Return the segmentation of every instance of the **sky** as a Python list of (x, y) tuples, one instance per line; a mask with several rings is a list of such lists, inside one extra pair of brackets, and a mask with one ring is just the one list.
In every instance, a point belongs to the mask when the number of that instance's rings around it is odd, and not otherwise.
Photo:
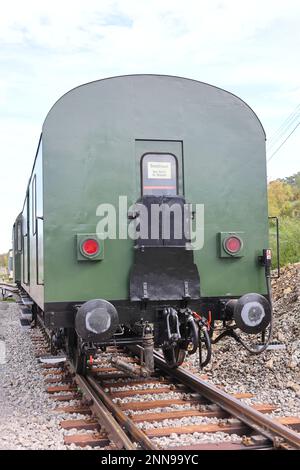
[[(251, 106), (260, 118), (267, 133), (268, 159), (288, 133), (275, 140), (276, 132), (287, 118), (296, 110), (294, 125), (297, 121), (300, 99), (300, 2), (296, 0), (184, 0), (78, 0), (68, 1), (46, 0), (0, 1), (0, 253), (8, 250), (11, 243), (11, 227), (22, 206), (43, 121), (49, 109), (62, 94), (80, 84), (110, 76), (135, 73), (153, 73), (183, 76), (216, 85), (238, 95)], [(288, 176), (300, 170), (300, 125), (268, 163), (268, 180)]]

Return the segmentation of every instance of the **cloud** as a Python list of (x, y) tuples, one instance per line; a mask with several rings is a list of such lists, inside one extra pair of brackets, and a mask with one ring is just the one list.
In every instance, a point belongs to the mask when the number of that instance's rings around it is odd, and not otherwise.
[[(0, 154), (1, 164), (0, 187), (7, 189), (6, 174), (13, 174), (19, 183), (9, 204), (9, 216), (18, 212), (23, 202), (25, 179), (29, 176), (40, 129), (45, 116), (52, 105), (63, 93), (82, 83), (114, 75), (134, 73), (158, 73), (179, 75), (197, 79), (225, 88), (240, 96), (254, 109), (261, 119), (268, 135), (272, 135), (282, 122), (300, 101), (299, 77), (300, 73), (299, 57), (300, 43), (299, 31), (300, 3), (295, 0), (253, 0), (247, 3), (236, 0), (163, 0), (75, 0), (71, 2), (30, 0), (24, 1), (13, 0), (2, 4), (0, 19)], [(273, 178), (299, 170), (296, 153), (299, 136), (298, 131), (270, 163), (269, 173)], [(8, 248), (10, 235), (0, 241), (0, 251)], [(6, 224), (1, 233), (10, 234), (10, 227)], [(6, 200), (3, 191), (1, 203)]]
[(0, 236), (0, 252), (8, 251), (11, 244), (11, 230), (16, 217), (22, 209), (24, 199), (27, 185), (30, 175), (33, 161), (40, 132), (40, 126), (26, 119), (5, 118), (0, 120), (1, 137), (0, 150), (1, 154), (0, 159), (1, 163), (0, 168), (0, 205), (1, 213)]

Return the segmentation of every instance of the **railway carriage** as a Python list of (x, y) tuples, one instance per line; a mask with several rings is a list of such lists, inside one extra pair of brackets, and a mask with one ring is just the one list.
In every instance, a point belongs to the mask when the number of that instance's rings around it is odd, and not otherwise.
[(23, 239), (22, 235), (23, 217), (21, 212), (17, 218), (13, 226), (12, 235), (12, 240), (13, 272), (13, 281), (20, 286), (22, 278), (21, 277), (21, 261), (23, 256)]
[(151, 373), (153, 366), (152, 347), (161, 347), (168, 363), (175, 367), (182, 363), (186, 354), (195, 352), (199, 345), (207, 350), (206, 363), (209, 359), (215, 321), (222, 320), (224, 329), (219, 338), (228, 334), (238, 339), (241, 331), (250, 335), (263, 334), (270, 325), (272, 316), (269, 283), (269, 267), (265, 132), (257, 116), (245, 102), (227, 91), (198, 81), (176, 77), (156, 75), (132, 75), (99, 80), (75, 88), (60, 98), (50, 110), (45, 120), (26, 194), (23, 209), (14, 226), (15, 279), (34, 319), (39, 316), (51, 332), (53, 341), (58, 346), (65, 342), (79, 370), (84, 370), (87, 361), (97, 349), (111, 344), (142, 345), (144, 349), (144, 363), (140, 373)]

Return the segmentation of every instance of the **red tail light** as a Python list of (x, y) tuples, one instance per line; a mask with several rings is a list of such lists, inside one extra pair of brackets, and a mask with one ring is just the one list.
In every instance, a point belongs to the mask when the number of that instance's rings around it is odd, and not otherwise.
[(235, 236), (230, 236), (224, 240), (224, 247), (226, 251), (230, 254), (235, 254), (239, 252), (241, 250), (242, 246), (242, 241), (239, 237)]
[(94, 239), (88, 239), (84, 241), (81, 246), (82, 250), (85, 255), (90, 256), (96, 255), (99, 251), (99, 243)]

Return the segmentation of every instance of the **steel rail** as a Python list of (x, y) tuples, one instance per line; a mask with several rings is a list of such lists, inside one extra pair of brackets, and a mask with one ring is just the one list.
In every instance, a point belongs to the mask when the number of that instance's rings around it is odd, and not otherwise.
[(119, 449), (136, 450), (136, 446), (126, 434), (118, 422), (114, 418), (98, 396), (98, 392), (95, 392), (94, 387), (91, 386), (86, 378), (74, 373), (73, 367), (67, 363), (66, 367), (74, 379), (78, 387), (88, 401), (88, 404), (92, 411), (98, 419), (101, 425), (103, 426), (109, 437)]
[(155, 352), (154, 355), (155, 365), (169, 375), (179, 380), (190, 388), (199, 393), (209, 400), (216, 404), (236, 418), (244, 423), (251, 428), (272, 441), (275, 448), (286, 448), (289, 446), (294, 449), (300, 449), (300, 434), (277, 422), (227, 393), (212, 384), (205, 381), (181, 367), (174, 369), (170, 368), (166, 363), (164, 359), (159, 353)]
[(12, 288), (18, 290), (18, 288), (16, 284), (12, 283), (5, 283), (1, 282), (0, 284), (0, 288), (3, 287)]
[(18, 287), (16, 285), (7, 283), (0, 283), (0, 289), (2, 293), (2, 297), (4, 297), (4, 291), (17, 294), (18, 292)]
[(103, 390), (99, 384), (92, 376), (88, 374), (86, 378), (88, 382), (92, 387), (118, 423), (126, 429), (126, 430), (134, 440), (140, 444), (143, 449), (148, 450), (159, 450), (151, 441), (141, 429), (137, 427), (135, 423), (117, 406), (114, 403), (104, 390)]

